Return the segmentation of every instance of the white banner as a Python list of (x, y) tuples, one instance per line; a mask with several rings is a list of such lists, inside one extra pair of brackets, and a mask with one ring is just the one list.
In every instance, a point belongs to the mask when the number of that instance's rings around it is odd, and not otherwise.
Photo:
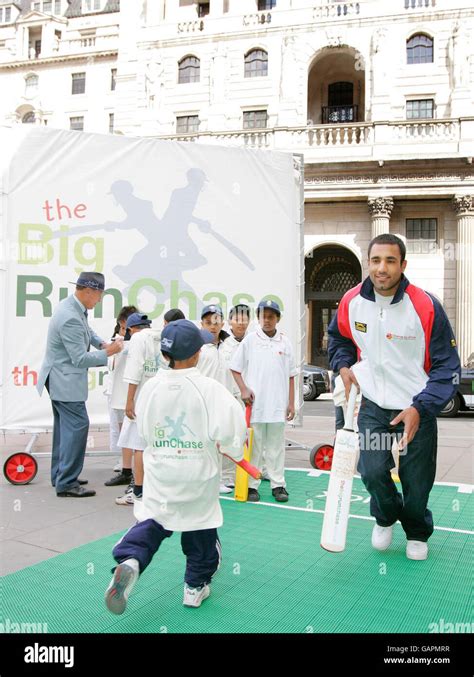
[[(35, 385), (45, 349), (49, 321), (58, 302), (75, 291), (73, 284), (82, 270), (104, 272), (107, 287), (102, 304), (89, 314), (89, 323), (102, 338), (110, 339), (120, 307), (133, 303), (154, 320), (153, 326), (162, 327), (162, 315), (171, 307), (180, 307), (188, 318), (199, 323), (202, 305), (220, 303), (226, 316), (231, 306), (241, 302), (254, 307), (263, 297), (275, 299), (283, 308), (281, 327), (293, 343), (299, 365), (302, 361), (302, 263), (301, 172), (290, 154), (154, 140), (90, 134), (24, 126), (12, 129), (0, 129), (1, 171), (2, 262), (0, 276), (3, 313), (1, 429), (41, 429), (53, 426), (49, 395), (38, 396)], [(108, 422), (104, 383), (106, 367), (89, 370), (88, 410), (92, 425)]]

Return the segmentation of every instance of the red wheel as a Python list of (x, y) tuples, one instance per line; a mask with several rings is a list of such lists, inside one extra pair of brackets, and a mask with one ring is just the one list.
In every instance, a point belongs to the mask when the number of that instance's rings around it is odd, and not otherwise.
[(23, 452), (17, 452), (8, 457), (4, 464), (3, 469), (4, 476), (11, 484), (18, 485), (24, 485), (30, 483), (35, 477), (38, 470), (38, 465), (36, 459), (30, 454)]
[(332, 445), (328, 444), (321, 444), (323, 445), (318, 445), (313, 448), (310, 453), (310, 462), (313, 468), (321, 470), (331, 470), (332, 465), (332, 461), (334, 449)]

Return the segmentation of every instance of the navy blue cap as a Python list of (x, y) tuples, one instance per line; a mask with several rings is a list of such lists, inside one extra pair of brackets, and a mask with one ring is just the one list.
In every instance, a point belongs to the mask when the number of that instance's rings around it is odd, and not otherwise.
[(205, 316), (209, 314), (217, 314), (221, 316), (223, 319), (224, 315), (222, 308), (218, 305), (213, 304), (204, 307), (201, 313), (201, 319)]
[(86, 287), (101, 291), (105, 291), (105, 278), (102, 273), (94, 272), (82, 272), (76, 282), (71, 282), (71, 284), (75, 284), (78, 286)]
[(269, 310), (273, 310), (279, 317), (281, 316), (281, 312), (279, 304), (272, 300), (268, 299), (269, 300), (263, 299), (258, 305), (257, 310), (257, 314), (258, 316), (260, 310), (269, 309)]
[(170, 322), (164, 327), (161, 334), (161, 350), (172, 356), (176, 360), (181, 361), (189, 358), (199, 351), (204, 344), (213, 342), (214, 338), (211, 333), (204, 330), (199, 330), (194, 323), (185, 319)]
[(151, 321), (146, 314), (136, 312), (131, 314), (127, 319), (126, 326), (127, 329), (137, 326), (144, 325), (151, 326)]

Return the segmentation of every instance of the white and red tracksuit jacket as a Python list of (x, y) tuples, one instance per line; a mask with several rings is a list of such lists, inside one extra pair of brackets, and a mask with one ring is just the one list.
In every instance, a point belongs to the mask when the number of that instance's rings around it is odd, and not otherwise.
[(453, 331), (443, 308), (438, 300), (423, 290), (412, 285), (403, 274), (401, 283), (390, 305), (383, 307), (376, 303), (373, 285), (370, 278), (347, 292), (341, 300), (338, 310), (329, 327), (329, 342), (328, 351), (331, 368), (336, 372), (345, 367), (352, 367), (364, 396), (382, 408), (390, 410), (402, 410), (410, 406), (416, 407), (420, 414), (435, 416), (455, 394), (460, 378), (461, 368)]

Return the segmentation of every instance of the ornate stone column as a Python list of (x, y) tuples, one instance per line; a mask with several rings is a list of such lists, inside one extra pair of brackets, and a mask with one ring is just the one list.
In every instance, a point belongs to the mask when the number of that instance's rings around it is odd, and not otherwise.
[(393, 197), (382, 197), (368, 198), (368, 206), (369, 212), (372, 218), (372, 238), (384, 233), (388, 233), (390, 229), (390, 218), (394, 205)]
[(474, 197), (470, 195), (456, 195), (453, 200), (453, 204), (457, 217), (456, 264), (456, 337), (462, 366), (466, 365), (468, 358), (474, 351)]

